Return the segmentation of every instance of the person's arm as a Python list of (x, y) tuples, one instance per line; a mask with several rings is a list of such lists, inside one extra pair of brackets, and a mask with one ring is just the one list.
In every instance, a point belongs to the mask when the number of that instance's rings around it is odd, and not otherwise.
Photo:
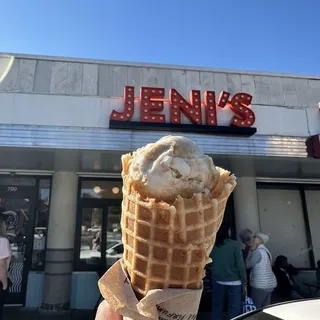
[(245, 264), (244, 264), (242, 251), (240, 247), (236, 246), (235, 249), (235, 264), (238, 274), (239, 277), (242, 283), (245, 284), (247, 283), (247, 278)]
[(261, 255), (260, 251), (256, 249), (256, 250), (251, 252), (251, 250), (249, 253), (245, 263), (247, 269), (251, 269), (253, 267), (258, 263), (259, 263), (261, 259)]
[(291, 277), (296, 276), (300, 273), (299, 272), (292, 264), (289, 264), (287, 269), (288, 273), (290, 276)]
[(7, 263), (6, 259), (0, 259), (0, 281), (2, 284), (2, 288), (3, 290), (7, 289), (8, 283), (8, 276)]
[(11, 254), (11, 249), (10, 244), (7, 238), (0, 238), (0, 282), (2, 283), (3, 287), (2, 287), (4, 290), (7, 289), (8, 283), (8, 259), (10, 262)]

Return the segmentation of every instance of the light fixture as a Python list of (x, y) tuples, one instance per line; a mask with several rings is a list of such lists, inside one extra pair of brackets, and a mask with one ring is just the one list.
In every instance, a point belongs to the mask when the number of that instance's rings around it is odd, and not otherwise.
[(117, 187), (113, 187), (112, 189), (112, 193), (114, 194), (118, 194), (120, 191), (121, 190)]
[(96, 194), (100, 193), (101, 189), (99, 186), (95, 186), (93, 189), (93, 190)]

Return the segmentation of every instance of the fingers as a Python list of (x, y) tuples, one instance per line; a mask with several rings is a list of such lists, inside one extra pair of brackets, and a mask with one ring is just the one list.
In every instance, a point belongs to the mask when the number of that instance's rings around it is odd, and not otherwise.
[(247, 286), (245, 283), (243, 286), (243, 294), (246, 295), (247, 295)]
[(113, 310), (108, 303), (104, 300), (99, 306), (99, 307), (96, 314), (95, 320), (122, 320), (123, 318), (122, 316), (114, 312)]

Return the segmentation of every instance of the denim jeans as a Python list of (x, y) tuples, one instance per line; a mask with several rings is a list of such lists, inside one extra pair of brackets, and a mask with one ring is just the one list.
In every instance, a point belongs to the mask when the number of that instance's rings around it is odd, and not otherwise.
[(228, 312), (228, 319), (231, 319), (242, 314), (242, 285), (222, 285), (214, 281), (213, 280), (212, 297), (212, 320), (223, 320), (223, 313), (226, 305)]

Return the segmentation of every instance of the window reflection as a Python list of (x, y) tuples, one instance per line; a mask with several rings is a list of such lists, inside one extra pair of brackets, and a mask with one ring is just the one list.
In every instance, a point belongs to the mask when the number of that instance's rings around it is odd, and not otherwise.
[(81, 235), (80, 256), (80, 260), (81, 264), (87, 264), (91, 265), (99, 264), (101, 259), (101, 237), (102, 215), (102, 208), (83, 208), (82, 213)]
[(50, 194), (51, 181), (48, 179), (41, 179), (39, 182), (39, 186), (37, 203), (37, 207), (35, 219), (35, 223), (33, 244), (32, 263), (32, 270), (44, 270), (45, 260), (45, 253), (47, 234), (48, 222), (49, 216)]
[(106, 258), (107, 269), (108, 268), (113, 265), (117, 260), (121, 259), (123, 252), (123, 245), (121, 239), (121, 229), (120, 225), (121, 215), (121, 205), (115, 206), (108, 206), (108, 211), (107, 234)]

